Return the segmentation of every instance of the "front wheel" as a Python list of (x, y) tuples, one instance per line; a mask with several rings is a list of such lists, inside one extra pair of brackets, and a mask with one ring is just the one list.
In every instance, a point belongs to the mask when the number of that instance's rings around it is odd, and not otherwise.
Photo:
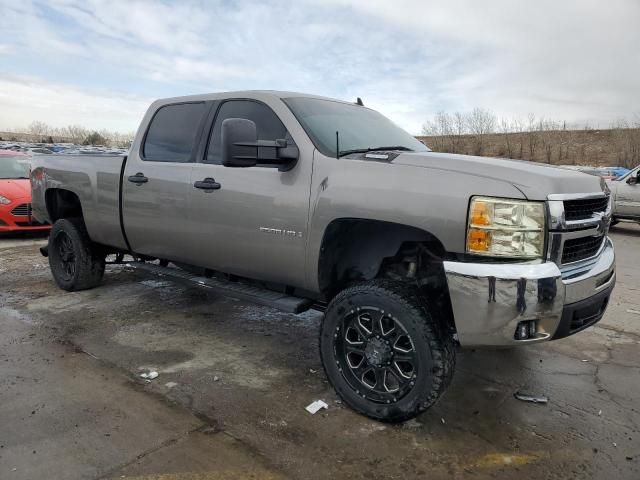
[(337, 295), (328, 306), (321, 328), (320, 341), (321, 356), (327, 376), (338, 394), (351, 408), (369, 417), (384, 421), (397, 422), (410, 419), (433, 405), (449, 385), (455, 367), (455, 349), (452, 336), (447, 334), (441, 322), (434, 318), (422, 303), (415, 287), (388, 281), (372, 281), (349, 288)]
[(50, 268), (56, 284), (61, 288), (68, 291), (74, 291), (92, 288), (99, 284), (103, 276), (105, 268), (105, 254), (98, 249), (91, 241), (88, 235), (82, 219), (60, 219), (56, 221), (51, 230), (49, 237), (48, 252)]

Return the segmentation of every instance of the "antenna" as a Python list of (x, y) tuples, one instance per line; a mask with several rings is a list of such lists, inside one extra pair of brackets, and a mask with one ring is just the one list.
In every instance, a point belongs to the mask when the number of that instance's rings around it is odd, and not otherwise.
[(336, 131), (336, 159), (338, 159), (340, 154), (339, 143), (339, 133), (340, 132)]
[(362, 99), (359, 97), (357, 97), (357, 99), (356, 104), (360, 106), (364, 106)]

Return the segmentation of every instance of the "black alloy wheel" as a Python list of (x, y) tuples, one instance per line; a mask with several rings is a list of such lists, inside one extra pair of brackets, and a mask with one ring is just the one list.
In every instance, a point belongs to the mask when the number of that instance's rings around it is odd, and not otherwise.
[(334, 335), (334, 347), (336, 360), (345, 379), (353, 389), (367, 399), (378, 403), (392, 403), (405, 396), (414, 386), (418, 371), (418, 360), (413, 342), (410, 335), (398, 319), (381, 309), (373, 306), (361, 306), (346, 312)]
[(447, 318), (432, 315), (424, 295), (414, 285), (386, 280), (373, 280), (346, 288), (337, 294), (330, 302), (323, 318), (320, 334), (320, 353), (327, 377), (344, 403), (356, 411), (377, 420), (397, 422), (412, 418), (431, 407), (445, 391), (451, 380), (455, 365), (455, 346)]

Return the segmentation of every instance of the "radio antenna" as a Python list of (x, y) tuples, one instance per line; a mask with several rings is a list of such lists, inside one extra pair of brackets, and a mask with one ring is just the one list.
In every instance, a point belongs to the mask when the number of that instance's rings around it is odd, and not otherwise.
[(340, 154), (339, 143), (339, 133), (340, 132), (336, 131), (336, 159), (338, 159)]

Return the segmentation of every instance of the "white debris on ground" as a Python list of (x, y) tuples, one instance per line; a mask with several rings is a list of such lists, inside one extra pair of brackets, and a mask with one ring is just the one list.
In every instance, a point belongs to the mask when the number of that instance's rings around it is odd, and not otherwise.
[(402, 425), (404, 428), (408, 428), (413, 429), (422, 427), (422, 423), (421, 423), (414, 418), (404, 422)]
[(539, 404), (547, 404), (549, 400), (548, 397), (541, 395), (533, 395), (517, 392), (513, 394), (515, 398), (521, 401)]
[(158, 377), (158, 375), (159, 375), (157, 371), (151, 371), (149, 372), (145, 372), (139, 375), (141, 377), (148, 380), (152, 380)]
[(153, 288), (161, 288), (169, 286), (171, 283), (167, 281), (155, 280), (146, 280), (139, 282), (143, 285)]
[(317, 413), (320, 409), (326, 409), (328, 408), (328, 404), (321, 400), (316, 400), (310, 404), (306, 407), (305, 408), (309, 413), (313, 414)]

